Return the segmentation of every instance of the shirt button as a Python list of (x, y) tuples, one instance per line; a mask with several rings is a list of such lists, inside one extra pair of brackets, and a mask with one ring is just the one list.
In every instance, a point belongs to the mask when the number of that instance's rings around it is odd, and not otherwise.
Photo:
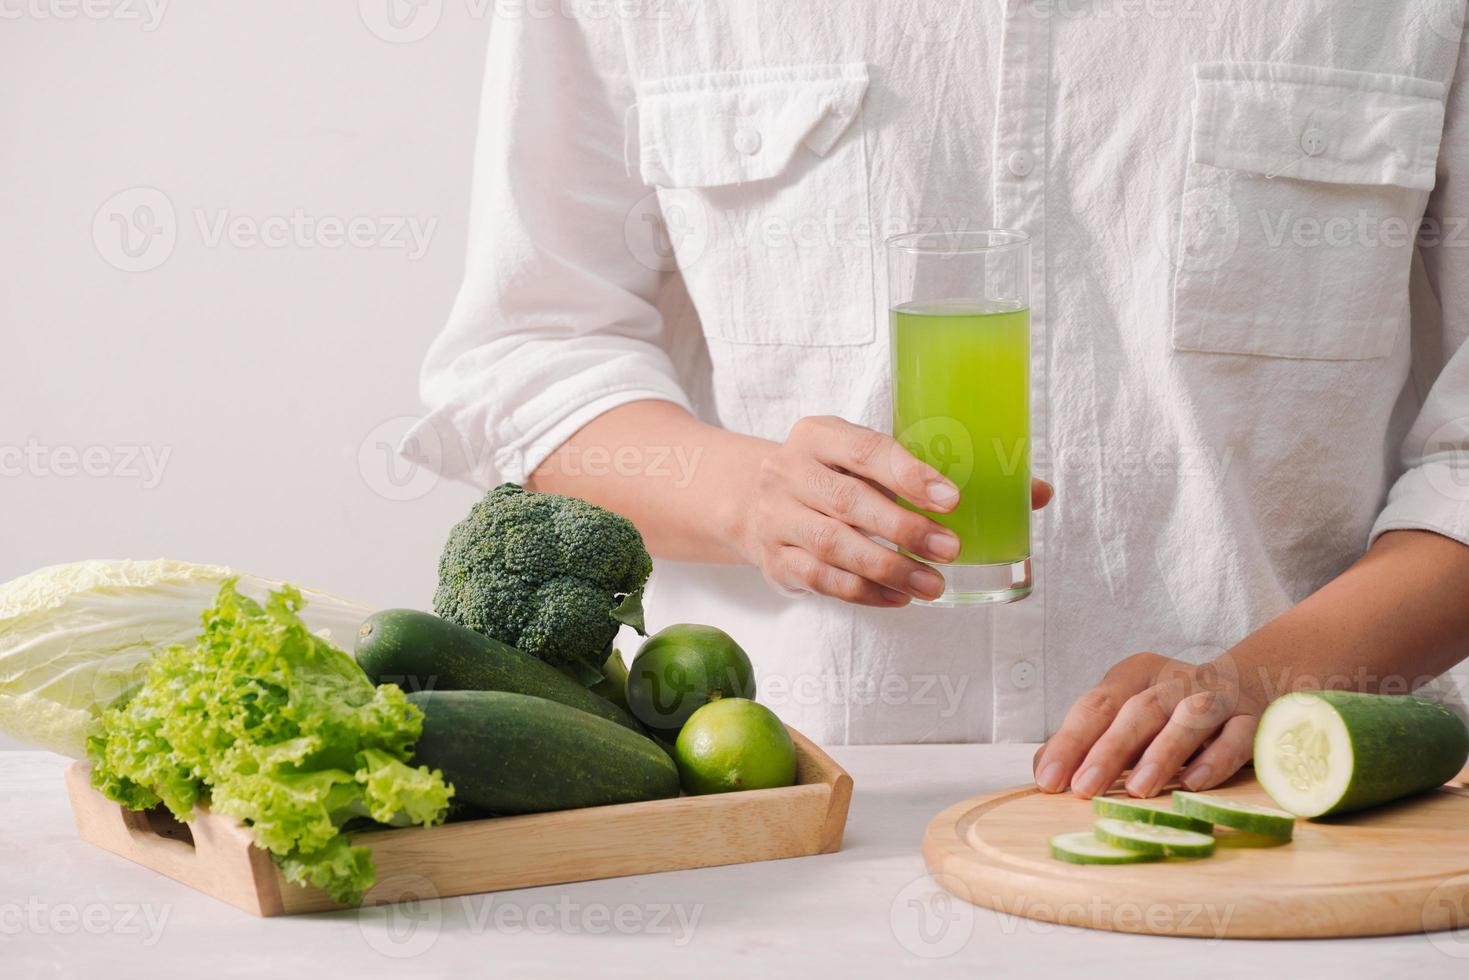
[(1038, 672), (1034, 663), (1028, 660), (1015, 663), (1010, 670), (1010, 677), (1013, 684), (1018, 690), (1026, 690), (1032, 687), (1036, 681)]
[(1008, 170), (1015, 176), (1024, 177), (1028, 175), (1033, 171), (1034, 163), (1032, 154), (1024, 150), (1017, 150), (1010, 154), (1007, 161)]
[(761, 144), (760, 134), (756, 130), (746, 127), (742, 127), (736, 131), (733, 137), (733, 143), (736, 150), (743, 155), (753, 155), (759, 151)]
[(1300, 142), (1301, 148), (1307, 155), (1312, 157), (1320, 155), (1324, 151), (1326, 144), (1326, 135), (1320, 128), (1309, 128), (1302, 134)]

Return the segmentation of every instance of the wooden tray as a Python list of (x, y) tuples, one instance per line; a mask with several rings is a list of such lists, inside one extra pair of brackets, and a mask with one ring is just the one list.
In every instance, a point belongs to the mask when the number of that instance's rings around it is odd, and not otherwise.
[[(784, 788), (636, 803), (356, 834), (352, 843), (370, 847), (377, 870), (376, 883), (366, 894), (364, 904), (450, 896), (584, 880), (830, 853), (840, 848), (852, 790), (851, 777), (809, 740), (790, 729), (798, 755), (797, 785)], [(341, 908), (322, 891), (287, 883), (266, 851), (254, 847), (250, 829), (201, 808), (187, 825), (178, 823), (164, 810), (128, 811), (91, 788), (87, 764), (75, 763), (66, 771), (66, 781), (77, 827), (81, 838), (257, 916), (272, 916)]]
[[(1117, 866), (1078, 866), (1050, 858), (1047, 839), (1057, 833), (1089, 829), (1095, 818), (1090, 803), (1067, 794), (1047, 796), (1029, 785), (966, 800), (943, 811), (928, 826), (924, 841), (925, 864), (939, 883), (958, 897), (1001, 912), (1068, 925), (1127, 932), (1217, 938), (1294, 938), (1358, 936), (1426, 932), (1465, 926), (1469, 899), (1469, 790), (1453, 785), (1365, 813), (1319, 822), (1297, 821), (1293, 843), (1274, 847), (1245, 847), (1243, 838), (1219, 827), (1216, 855), (1206, 859)], [(1248, 770), (1215, 792), (1234, 799), (1274, 806)], [(1144, 802), (1167, 809), (1171, 801), (1164, 797)]]

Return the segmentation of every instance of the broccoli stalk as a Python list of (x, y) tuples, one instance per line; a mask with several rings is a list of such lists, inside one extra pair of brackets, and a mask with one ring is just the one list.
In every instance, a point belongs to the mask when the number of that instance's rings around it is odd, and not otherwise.
[(435, 614), (507, 643), (562, 669), (590, 687), (603, 678), (602, 668), (620, 625), (627, 624), (646, 636), (641, 597), (653, 564), (636, 527), (625, 518), (577, 498), (530, 492), (508, 482), (489, 491), (451, 531), (440, 560), (434, 608)]

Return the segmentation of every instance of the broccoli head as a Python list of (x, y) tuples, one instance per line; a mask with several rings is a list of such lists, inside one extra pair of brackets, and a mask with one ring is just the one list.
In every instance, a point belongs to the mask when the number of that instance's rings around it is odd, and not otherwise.
[(653, 566), (638, 529), (626, 518), (577, 498), (527, 491), (509, 482), (489, 491), (451, 531), (440, 560), (434, 611), (439, 616), (478, 631), (566, 670), (588, 685), (598, 682), (619, 626), (625, 623), (645, 634), (640, 594)]

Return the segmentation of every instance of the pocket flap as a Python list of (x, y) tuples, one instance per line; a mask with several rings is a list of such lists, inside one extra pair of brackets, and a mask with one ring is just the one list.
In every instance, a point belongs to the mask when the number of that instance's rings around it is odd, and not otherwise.
[(647, 184), (665, 187), (712, 187), (767, 179), (781, 173), (803, 145), (818, 156), (831, 149), (857, 115), (868, 84), (867, 65), (861, 62), (833, 65), (799, 66), (683, 76), (645, 82), (638, 85), (637, 112), (641, 177)]
[(1431, 191), (1444, 118), (1444, 86), (1441, 82), (1406, 76), (1267, 62), (1215, 62), (1195, 65), (1196, 98), (1192, 142), (1192, 162), (1260, 174), (1341, 184), (1384, 184)]

